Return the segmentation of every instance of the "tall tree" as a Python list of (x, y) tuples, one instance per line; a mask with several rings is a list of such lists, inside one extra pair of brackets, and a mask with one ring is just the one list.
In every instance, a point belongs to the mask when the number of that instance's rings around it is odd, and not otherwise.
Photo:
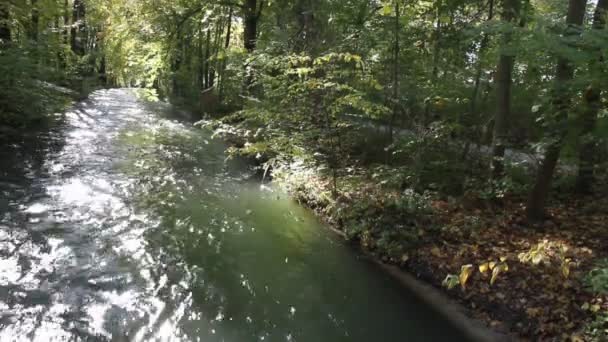
[[(579, 165), (576, 186), (578, 193), (590, 193), (594, 180), (594, 164), (596, 160), (596, 142), (592, 135), (595, 128), (598, 114), (601, 107), (601, 103), (602, 89), (599, 84), (599, 79), (605, 78), (605, 71), (602, 65), (604, 58), (602, 54), (602, 50), (600, 46), (593, 46), (593, 56), (589, 66), (589, 75), (600, 75), (597, 79), (593, 81), (586, 90), (584, 94), (585, 106), (581, 119), (582, 123), (582, 129), (580, 138)], [(608, 13), (608, 0), (599, 0), (594, 13), (592, 29), (598, 32), (604, 29), (606, 25), (606, 16)]]
[[(557, 125), (544, 154), (544, 157), (538, 169), (535, 184), (531, 192), (527, 202), (527, 216), (530, 221), (539, 221), (543, 219), (546, 202), (551, 186), (553, 176), (563, 144), (563, 140), (566, 134), (566, 124), (568, 116), (568, 112), (571, 102), (570, 84), (574, 76), (575, 66), (567, 56), (561, 55), (558, 58), (553, 89), (552, 100), (556, 118)], [(566, 20), (567, 26), (564, 36), (569, 44), (574, 36), (580, 35), (586, 9), (587, 0), (569, 0), (568, 12)]]
[(508, 135), (508, 123), (511, 113), (511, 98), (512, 76), (515, 58), (514, 52), (511, 46), (512, 40), (512, 25), (518, 16), (521, 5), (521, 0), (502, 0), (502, 12), (501, 16), (502, 20), (506, 25), (506, 31), (502, 36), (501, 50), (496, 70), (496, 106), (494, 120), (494, 127), (492, 147), (492, 163), (491, 161), (492, 176), (496, 179), (502, 177), (504, 172), (504, 163), (505, 147)]

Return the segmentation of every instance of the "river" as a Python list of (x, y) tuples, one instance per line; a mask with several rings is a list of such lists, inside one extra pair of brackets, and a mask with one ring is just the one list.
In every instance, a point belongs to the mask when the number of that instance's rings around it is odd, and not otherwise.
[(178, 117), (168, 104), (141, 102), (130, 89), (99, 90), (65, 113), (63, 123), (50, 130), (0, 148), (0, 341), (400, 341), (464, 341), (458, 330), (323, 226), (308, 211), (298, 206), (279, 190), (250, 181), (245, 166), (225, 160), (223, 143)]

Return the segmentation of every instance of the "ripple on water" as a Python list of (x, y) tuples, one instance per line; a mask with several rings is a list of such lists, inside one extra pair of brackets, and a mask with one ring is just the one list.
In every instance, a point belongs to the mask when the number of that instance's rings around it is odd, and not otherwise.
[(164, 104), (146, 105), (138, 101), (129, 90), (99, 90), (67, 113), (64, 128), (50, 135), (48, 146), (18, 153), (0, 153), (10, 159), (12, 181), (0, 183), (0, 191), (11, 196), (0, 208), (0, 341), (26, 340), (139, 341), (391, 341), (406, 336), (412, 341), (441, 340), (436, 331), (447, 331), (454, 340), (455, 336), (447, 326), (413, 300), (403, 301), (400, 291), (322, 230), (309, 214), (287, 199), (278, 199), (273, 188), (250, 185), (242, 181), (247, 175), (224, 160), (223, 145), (171, 118), (171, 107)]

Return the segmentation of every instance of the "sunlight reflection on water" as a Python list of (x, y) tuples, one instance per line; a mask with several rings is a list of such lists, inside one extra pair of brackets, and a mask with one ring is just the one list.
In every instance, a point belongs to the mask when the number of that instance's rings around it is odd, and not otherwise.
[(66, 340), (105, 341), (367, 341), (409, 336), (411, 341), (442, 340), (424, 325), (436, 326), (436, 316), (422, 308), (406, 309), (399, 290), (324, 231), (308, 213), (270, 188), (241, 181), (248, 175), (240, 170), (232, 171), (223, 154), (224, 145), (178, 121), (163, 118), (171, 115), (171, 108), (164, 104), (141, 104), (129, 90), (102, 90), (66, 113), (67, 123), (61, 132), (55, 132), (60, 143), (23, 162), (23, 179), (30, 183), (11, 187), (18, 196), (8, 202), (10, 209), (0, 215), (0, 341), (62, 341)]

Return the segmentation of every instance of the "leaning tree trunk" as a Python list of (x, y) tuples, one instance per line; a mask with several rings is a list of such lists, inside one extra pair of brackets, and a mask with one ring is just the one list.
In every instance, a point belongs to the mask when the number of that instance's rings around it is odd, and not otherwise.
[(0, 4), (0, 43), (7, 43), (11, 41), (11, 33), (10, 26), (9, 21), (10, 23), (10, 18), (8, 6), (7, 2)]
[[(500, 179), (504, 174), (504, 162), (505, 148), (508, 135), (508, 123), (511, 113), (511, 99), (512, 75), (515, 59), (513, 51), (507, 51), (512, 40), (512, 32), (505, 32), (503, 36), (502, 48), (496, 70), (496, 107), (494, 121), (494, 125), (492, 147), (492, 159), (491, 163), (492, 175), (493, 179)], [(514, 22), (520, 9), (520, 0), (503, 0), (503, 6), (502, 21), (510, 25)]]
[[(556, 116), (557, 126), (550, 143), (545, 152), (544, 158), (539, 167), (537, 172), (536, 181), (528, 199), (527, 206), (527, 216), (530, 221), (541, 221), (544, 217), (544, 211), (549, 191), (550, 191), (552, 178), (558, 161), (562, 146), (563, 140), (567, 132), (566, 126), (568, 115), (568, 111), (571, 101), (569, 90), (570, 84), (574, 76), (574, 67), (570, 60), (563, 56), (560, 56), (557, 62), (555, 83), (553, 91), (553, 107), (556, 111)], [(564, 36), (580, 35), (581, 29), (585, 14), (587, 0), (569, 0), (568, 12), (566, 22), (568, 26)]]
[[(602, 106), (601, 102), (602, 90), (597, 81), (594, 81), (587, 89), (584, 96), (585, 104), (585, 108), (581, 118), (582, 124), (582, 130), (580, 138), (579, 165), (576, 186), (577, 193), (588, 193), (592, 192), (592, 186), (594, 182), (594, 164), (596, 160), (596, 142), (593, 138), (592, 134), (595, 128), (598, 114)], [(592, 28), (599, 31), (604, 29), (606, 24), (606, 16), (608, 13), (608, 0), (599, 0), (596, 7), (594, 15)], [(599, 74), (598, 79), (604, 78), (605, 71), (602, 67), (603, 58), (601, 48), (599, 47), (594, 47), (594, 52), (595, 56), (588, 67), (591, 75)]]

